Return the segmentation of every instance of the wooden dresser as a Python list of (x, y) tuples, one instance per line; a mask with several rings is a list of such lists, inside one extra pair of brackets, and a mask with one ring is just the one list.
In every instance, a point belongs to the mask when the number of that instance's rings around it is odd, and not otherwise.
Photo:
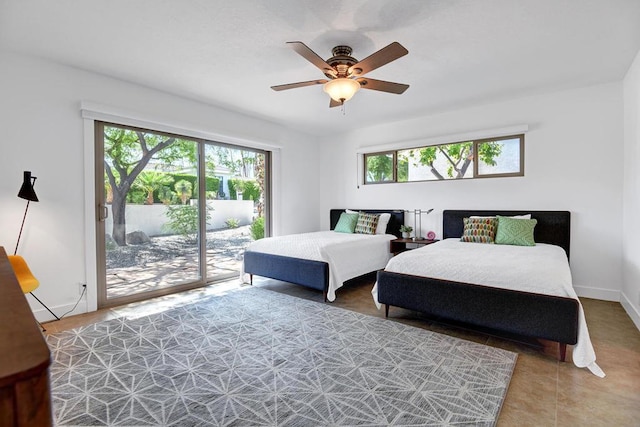
[(52, 426), (51, 398), (49, 374), (50, 358), (50, 351), (10, 265), (4, 248), (0, 246), (0, 427), (11, 426)]

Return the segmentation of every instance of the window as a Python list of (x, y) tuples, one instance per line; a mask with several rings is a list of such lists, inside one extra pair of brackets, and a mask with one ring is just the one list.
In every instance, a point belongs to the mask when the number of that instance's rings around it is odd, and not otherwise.
[(508, 137), (503, 139), (483, 140), (477, 142), (478, 161), (475, 173), (476, 177), (505, 176), (520, 176), (524, 175), (523, 153), (524, 143), (524, 135), (513, 137)]
[(459, 142), (400, 150), (389, 152), (365, 154), (365, 184), (373, 184), (395, 182), (407, 182), (517, 176), (524, 176), (524, 134), (511, 136)]
[(394, 168), (395, 160), (395, 152), (389, 152), (387, 153), (378, 153), (369, 155), (365, 155), (365, 183), (377, 183), (394, 182), (396, 181)]

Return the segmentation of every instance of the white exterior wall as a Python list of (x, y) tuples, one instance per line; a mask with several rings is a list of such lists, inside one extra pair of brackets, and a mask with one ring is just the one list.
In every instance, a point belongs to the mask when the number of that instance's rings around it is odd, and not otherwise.
[[(619, 301), (622, 288), (622, 257), (623, 103), (621, 82), (497, 103), (358, 130), (337, 136), (323, 146), (323, 168), (326, 172), (322, 192), (321, 210), (343, 206), (354, 208), (396, 208), (412, 210), (434, 208), (434, 213), (423, 217), (423, 230), (433, 229), (441, 237), (442, 209), (502, 209), (569, 210), (572, 214), (571, 268), (577, 293), (582, 296)], [(356, 153), (364, 147), (393, 145), (415, 140), (418, 147), (423, 140), (450, 142), (449, 136), (527, 124), (529, 129), (525, 136), (525, 177), (422, 182), (357, 186)], [(413, 226), (413, 217), (406, 222)]]
[[(208, 135), (219, 141), (274, 146), (274, 170), (273, 193), (274, 233), (281, 234), (318, 230), (321, 213), (316, 198), (297, 204), (300, 194), (316, 194), (318, 183), (318, 152), (314, 138), (288, 130), (272, 123), (92, 73), (29, 57), (0, 51), (0, 141), (2, 154), (0, 160), (0, 243), (9, 253), (13, 252), (26, 202), (16, 197), (22, 178), (22, 170), (30, 170), (38, 179), (35, 186), (40, 202), (31, 204), (19, 249), (41, 284), (36, 294), (59, 315), (72, 307), (78, 299), (78, 283), (87, 283), (87, 300), (80, 303), (75, 313), (96, 309), (95, 255), (93, 215), (93, 164), (91, 138), (81, 114), (80, 105), (85, 102), (108, 106), (116, 110), (131, 112), (148, 122), (173, 125), (204, 137)], [(44, 320), (51, 319), (43, 308), (29, 299), (37, 319)]]
[[(167, 223), (168, 219), (166, 214), (168, 209), (167, 205), (161, 204), (145, 205), (127, 204), (125, 213), (127, 229), (127, 233), (134, 231), (143, 231), (148, 237), (173, 234), (170, 230), (165, 229), (164, 225)], [(240, 226), (252, 224), (254, 212), (254, 202), (250, 200), (208, 200), (207, 205), (211, 208), (210, 213), (211, 218), (207, 223), (207, 230), (214, 230), (227, 228), (226, 221), (229, 219), (237, 219)], [(112, 234), (113, 222), (113, 217), (110, 204), (107, 208), (109, 212), (108, 218), (105, 222), (105, 229), (107, 234)], [(191, 204), (197, 204), (197, 200), (192, 200)]]
[(640, 224), (639, 220), (640, 206), (640, 53), (639, 51), (624, 80), (624, 157), (625, 161), (624, 178), (624, 197), (623, 220), (624, 233), (622, 242), (623, 250), (623, 285), (621, 299), (621, 303), (636, 325), (640, 330), (640, 238)]

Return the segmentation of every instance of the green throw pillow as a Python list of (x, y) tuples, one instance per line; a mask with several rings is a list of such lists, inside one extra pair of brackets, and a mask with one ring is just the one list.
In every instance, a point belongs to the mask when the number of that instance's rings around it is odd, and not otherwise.
[(537, 219), (516, 219), (507, 217), (497, 216), (498, 221), (498, 225), (495, 240), (496, 244), (514, 245), (521, 246), (535, 246), (534, 233), (534, 229), (537, 223)]
[(339, 220), (334, 229), (334, 231), (338, 232), (347, 233), (354, 233), (355, 228), (358, 220), (358, 214), (341, 213)]

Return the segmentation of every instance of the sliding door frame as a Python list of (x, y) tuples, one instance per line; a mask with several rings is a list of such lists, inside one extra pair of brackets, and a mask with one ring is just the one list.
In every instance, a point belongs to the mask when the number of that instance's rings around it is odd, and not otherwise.
[(105, 199), (104, 170), (104, 126), (110, 126), (142, 131), (194, 141), (197, 145), (198, 201), (206, 200), (206, 182), (205, 149), (206, 145), (221, 146), (230, 148), (255, 152), (265, 156), (265, 177), (264, 190), (265, 208), (264, 212), (265, 222), (265, 236), (270, 236), (272, 227), (271, 218), (271, 212), (273, 208), (272, 193), (272, 152), (264, 149), (221, 142), (215, 140), (189, 136), (188, 133), (181, 134), (96, 119), (93, 123), (94, 133), (94, 189), (95, 204), (94, 215), (96, 288), (97, 308), (106, 308), (166, 295), (202, 287), (212, 283), (228, 280), (229, 276), (207, 279), (206, 231), (206, 203), (198, 203), (199, 222), (198, 239), (199, 280), (192, 281), (133, 295), (108, 299), (107, 294), (106, 271), (105, 220), (108, 212)]

